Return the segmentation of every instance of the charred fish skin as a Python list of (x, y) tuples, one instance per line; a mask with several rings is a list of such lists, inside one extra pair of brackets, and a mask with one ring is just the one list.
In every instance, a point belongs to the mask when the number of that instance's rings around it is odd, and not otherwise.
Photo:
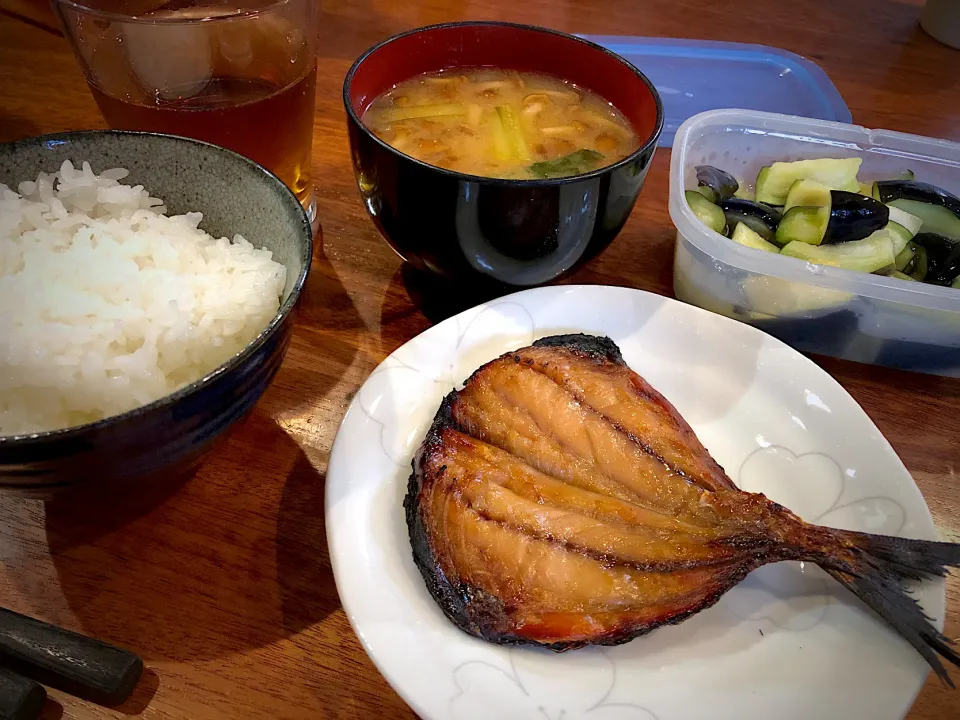
[(580, 333), (544, 337), (533, 342), (531, 347), (541, 347), (564, 348), (573, 350), (595, 358), (601, 361), (605, 360), (626, 367), (626, 363), (619, 348), (610, 338), (603, 336), (596, 336)]
[(443, 429), (453, 426), (451, 408), (457, 393), (452, 391), (443, 399), (425, 438), (412, 461), (413, 470), (408, 482), (408, 489), (403, 504), (414, 560), (430, 594), (449, 620), (467, 634), (496, 644), (511, 645), (528, 644), (526, 640), (508, 631), (503, 603), (500, 599), (476, 587), (450, 580), (437, 562), (419, 508), (419, 493), (424, 481), (424, 460), (440, 445)]
[(960, 563), (960, 545), (870, 535), (811, 526), (763, 495), (741, 492), (708, 453), (673, 406), (627, 366), (618, 347), (608, 338), (585, 335), (550, 336), (485, 364), (445, 398), (413, 460), (404, 506), (414, 559), (429, 592), (451, 622), (470, 635), (498, 644), (533, 644), (560, 652), (591, 644), (618, 645), (663, 625), (678, 623), (712, 604), (756, 567), (782, 560), (815, 561), (880, 615), (915, 647), (947, 685), (952, 685), (937, 655), (960, 665), (949, 640), (933, 628), (904, 586), (909, 581), (940, 574)]

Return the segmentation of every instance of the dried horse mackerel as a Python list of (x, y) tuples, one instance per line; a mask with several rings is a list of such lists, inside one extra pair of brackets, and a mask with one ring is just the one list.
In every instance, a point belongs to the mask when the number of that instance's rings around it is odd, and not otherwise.
[(670, 403), (627, 367), (616, 345), (607, 338), (572, 335), (549, 337), (484, 365), (458, 390), (445, 398), (414, 460), (405, 506), (414, 557), (430, 591), (447, 616), (465, 632), (492, 642), (538, 644), (558, 651), (594, 644), (620, 644), (664, 624), (674, 624), (707, 607), (757, 567), (781, 560), (803, 560), (817, 563), (885, 619), (913, 645), (947, 684), (951, 683), (936, 653), (958, 665), (960, 658), (906, 593), (902, 582), (944, 573), (960, 562), (960, 545), (879, 536), (812, 526), (764, 496), (738, 490)]

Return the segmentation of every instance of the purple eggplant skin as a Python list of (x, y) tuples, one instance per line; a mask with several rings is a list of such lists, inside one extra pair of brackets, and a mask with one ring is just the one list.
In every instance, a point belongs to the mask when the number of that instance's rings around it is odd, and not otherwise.
[(956, 279), (960, 276), (960, 243), (957, 243), (939, 266), (935, 270), (933, 274), (927, 276), (926, 281), (930, 283), (947, 286), (951, 286)]
[(730, 175), (721, 169), (708, 165), (702, 165), (695, 168), (697, 180), (699, 185), (708, 187), (714, 192), (718, 201), (731, 197), (736, 193), (739, 188), (738, 182)]
[(937, 233), (920, 233), (913, 238), (913, 242), (926, 249), (928, 262), (928, 269), (924, 282), (940, 285), (950, 285), (960, 274), (960, 243)]
[(831, 214), (823, 240), (823, 244), (830, 244), (846, 242), (862, 239), (883, 228), (889, 222), (889, 207), (874, 199), (857, 193), (835, 190), (831, 190)]
[(881, 202), (885, 203), (898, 199), (902, 199), (923, 202), (943, 206), (960, 218), (960, 198), (945, 190), (932, 184), (915, 181), (893, 180), (875, 181), (876, 192)]
[(770, 243), (774, 241), (777, 226), (782, 218), (781, 212), (770, 205), (749, 200), (731, 197), (719, 201), (718, 205), (723, 210), (729, 228), (734, 228), (738, 222), (742, 222)]

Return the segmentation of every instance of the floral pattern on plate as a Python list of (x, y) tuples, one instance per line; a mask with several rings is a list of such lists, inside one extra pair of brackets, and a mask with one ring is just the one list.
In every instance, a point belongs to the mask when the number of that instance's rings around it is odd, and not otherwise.
[[(557, 668), (558, 672), (548, 677), (543, 676), (532, 661), (538, 653), (513, 649), (507, 652), (507, 662), (503, 667), (482, 661), (468, 661), (456, 668), (454, 674), (457, 691), (450, 703), (450, 717), (456, 720), (482, 720), (520, 716), (545, 720), (658, 720), (655, 714), (643, 707), (629, 703), (610, 703), (609, 698), (617, 683), (617, 666), (603, 649), (595, 649), (579, 654), (569, 662)], [(594, 691), (586, 694), (580, 690), (584, 685)], [(491, 694), (490, 687), (498, 688), (497, 692)]]

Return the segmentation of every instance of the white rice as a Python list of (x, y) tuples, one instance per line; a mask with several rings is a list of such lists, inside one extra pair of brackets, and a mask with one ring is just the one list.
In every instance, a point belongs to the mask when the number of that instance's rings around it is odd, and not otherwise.
[(87, 162), (79, 170), (66, 161), (58, 173), (19, 183), (18, 193), (0, 184), (0, 435), (28, 433), (72, 426), (118, 414), (160, 398), (203, 376), (244, 348), (274, 318), (285, 283), (286, 268), (242, 237), (215, 239), (197, 227), (203, 216), (199, 213), (168, 217), (163, 203), (140, 186), (120, 185), (128, 171), (117, 168), (96, 175)]

